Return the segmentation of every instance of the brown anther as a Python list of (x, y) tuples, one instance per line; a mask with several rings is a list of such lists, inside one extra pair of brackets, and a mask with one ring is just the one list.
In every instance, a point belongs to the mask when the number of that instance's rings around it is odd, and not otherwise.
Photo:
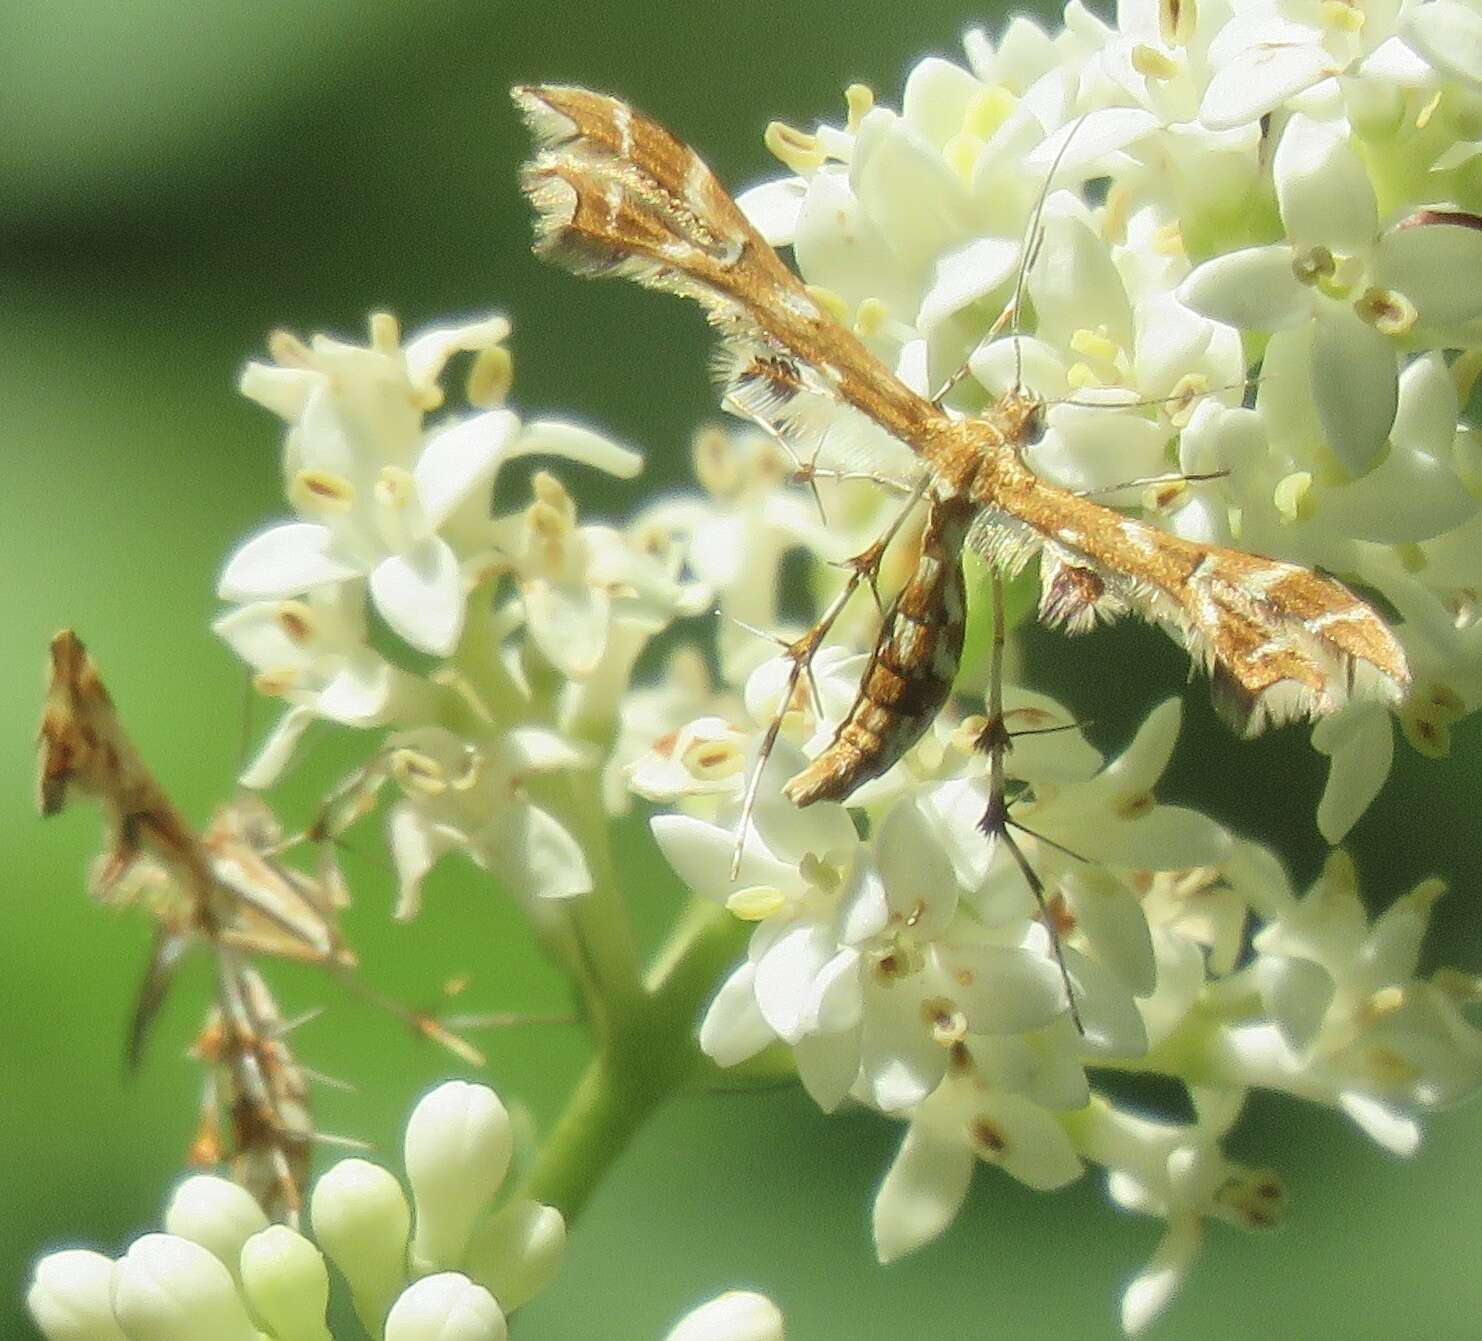
[(989, 1119), (981, 1116), (970, 1122), (968, 1129), (969, 1140), (980, 1153), (992, 1158), (1002, 1157), (1008, 1147), (1008, 1140), (1002, 1129)]

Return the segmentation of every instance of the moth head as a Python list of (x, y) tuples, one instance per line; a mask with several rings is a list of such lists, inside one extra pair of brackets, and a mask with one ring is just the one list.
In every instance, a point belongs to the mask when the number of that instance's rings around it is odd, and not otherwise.
[(995, 418), (1008, 441), (1021, 448), (1038, 444), (1046, 430), (1046, 403), (1037, 395), (1019, 386), (1004, 393), (995, 407)]

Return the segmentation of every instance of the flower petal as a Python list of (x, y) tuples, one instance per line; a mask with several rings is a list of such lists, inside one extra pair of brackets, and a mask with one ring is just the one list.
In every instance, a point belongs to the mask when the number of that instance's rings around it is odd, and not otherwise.
[(876, 1196), (871, 1219), (878, 1260), (885, 1265), (937, 1238), (956, 1216), (966, 1196), (973, 1168), (973, 1157), (964, 1144), (946, 1141), (925, 1130), (920, 1122), (912, 1122)]
[(1176, 290), (1179, 301), (1205, 316), (1242, 329), (1275, 331), (1310, 318), (1312, 307), (1311, 293), (1297, 280), (1293, 272), (1293, 251), (1286, 245), (1271, 245), (1238, 250), (1216, 257), (1198, 266)]
[(1291, 243), (1300, 251), (1322, 242), (1335, 252), (1356, 253), (1371, 247), (1378, 230), (1378, 209), (1374, 191), (1361, 159), (1353, 148), (1347, 127), (1340, 123), (1321, 121), (1299, 113), (1289, 119), (1274, 156), (1272, 168), (1282, 219)]
[(1380, 239), (1373, 256), (1373, 279), (1376, 284), (1404, 295), (1417, 309), (1417, 325), (1410, 336), (1423, 332), (1429, 344), (1465, 347), (1478, 338), (1477, 322), (1482, 321), (1482, 286), (1457, 282), (1457, 276), (1482, 274), (1482, 230), (1461, 224), (1431, 223), (1391, 230)]
[(226, 601), (245, 602), (297, 595), (324, 584), (346, 581), (362, 575), (359, 567), (332, 553), (333, 533), (326, 526), (301, 522), (278, 525), (251, 538), (229, 558), (218, 583), (217, 596)]
[(560, 456), (620, 478), (635, 478), (642, 471), (643, 459), (639, 453), (619, 445), (595, 431), (570, 422), (555, 420), (538, 420), (528, 424), (510, 447), (508, 458), (532, 455)]
[(565, 899), (588, 893), (592, 888), (592, 877), (580, 845), (556, 818), (533, 804), (515, 802), (499, 809), (480, 837), (480, 848), (490, 870), (509, 884), (518, 895), (534, 898)]
[(740, 193), (736, 198), (736, 203), (751, 224), (772, 247), (790, 246), (795, 235), (807, 185), (803, 179), (793, 176), (765, 182)]
[(747, 1060), (777, 1040), (777, 1034), (766, 1021), (757, 1005), (754, 990), (756, 966), (747, 959), (727, 978), (708, 1007), (700, 1028), (699, 1043), (701, 1050), (720, 1067), (731, 1067)]
[(1475, 88), (1482, 88), (1482, 16), (1474, 6), (1454, 0), (1434, 0), (1412, 7), (1401, 26), (1401, 35), (1404, 41), (1438, 71)]
[(1311, 384), (1318, 414), (1329, 446), (1352, 475), (1358, 478), (1374, 464), (1389, 436), (1398, 404), (1398, 367), (1396, 349), (1389, 339), (1358, 317), (1349, 306), (1324, 301), (1318, 305), (1311, 359)]
[(436, 530), (461, 503), (492, 478), (504, 455), (507, 446), (520, 427), (518, 417), (506, 410), (491, 410), (468, 418), (429, 436), (413, 470), (418, 496), (427, 525)]
[(465, 599), (459, 563), (450, 546), (434, 535), (406, 554), (392, 554), (377, 564), (370, 574), (370, 592), (377, 609), (390, 627), (409, 644), (434, 656), (447, 657), (456, 647), (464, 623)]

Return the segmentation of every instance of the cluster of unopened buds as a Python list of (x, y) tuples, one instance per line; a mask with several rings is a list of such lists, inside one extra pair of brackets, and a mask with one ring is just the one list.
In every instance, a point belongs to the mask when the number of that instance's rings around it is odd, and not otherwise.
[[(343, 1279), (366, 1335), (384, 1341), (505, 1341), (508, 1317), (549, 1285), (557, 1273), (565, 1244), (565, 1223), (556, 1209), (516, 1196), (499, 1196), (514, 1152), (511, 1119), (495, 1092), (482, 1085), (449, 1081), (422, 1098), (408, 1122), (403, 1153), (412, 1202), (393, 1173), (362, 1158), (343, 1159), (319, 1178), (309, 1203), (312, 1239), (285, 1224), (270, 1224), (256, 1201), (238, 1184), (212, 1175), (194, 1174), (177, 1186), (164, 1215), (164, 1231), (138, 1238), (117, 1261), (85, 1248), (56, 1252), (38, 1262), (26, 1303), (48, 1341), (333, 1341), (326, 1319), (331, 1287), (326, 1256)], [(666, 1341), (782, 1341), (781, 1317), (774, 1305), (760, 1296), (738, 1292), (720, 1296), (691, 1313), (670, 1332)]]
[[(653, 990), (715, 1065), (732, 1068), (779, 1044), (822, 1109), (862, 1103), (906, 1125), (873, 1211), (882, 1262), (924, 1245), (953, 1221), (979, 1162), (1047, 1191), (1098, 1165), (1117, 1204), (1167, 1222), (1163, 1242), (1123, 1296), (1123, 1326), (1140, 1332), (1177, 1292), (1211, 1219), (1265, 1229), (1282, 1215), (1281, 1180), (1230, 1160), (1220, 1145), (1254, 1087), (1337, 1107), (1388, 1150), (1413, 1151), (1419, 1114), (1457, 1102), (1482, 1083), (1482, 1036), (1464, 1012), (1482, 993), (1469, 976), (1419, 969), (1435, 880), (1369, 914), (1342, 849), (1300, 894), (1273, 853), (1155, 794), (1179, 737), (1180, 704), (1166, 700), (1108, 761), (1059, 702), (989, 675), (970, 638), (955, 700), (895, 765), (838, 800), (795, 807), (783, 785), (831, 742), (869, 665), (881, 608), (916, 563), (920, 518), (908, 518), (862, 582), (860, 564), (915, 480), (905, 448), (840, 411), (808, 453), (766, 424), (702, 429), (693, 442), (698, 490), (655, 500), (624, 528), (584, 522), (548, 459), (631, 477), (640, 457), (586, 427), (516, 417), (505, 321), (497, 316), (408, 339), (378, 315), (368, 345), (278, 336), (242, 390), (287, 421), (283, 468), (295, 517), (248, 540), (224, 566), (217, 630), (286, 709), (242, 781), (269, 787), (321, 721), (378, 733), (347, 793), (366, 811), (381, 794), (404, 918), (416, 914), (426, 873), (448, 852), (471, 860), (517, 901), (610, 1032), (624, 1025), (603, 984), (639, 982), (615, 927), (627, 872), (613, 869), (608, 821), (645, 801), (659, 850), (692, 892), (750, 930), (739, 964), (688, 999)], [(1016, 18), (998, 42), (970, 33), (964, 63), (928, 58), (910, 73), (899, 113), (851, 87), (844, 124), (767, 132), (788, 172), (738, 199), (768, 242), (789, 246), (812, 299), (915, 391), (966, 417), (1021, 383), (1046, 403), (1044, 431), (1023, 453), (1034, 472), (1183, 537), (1326, 570), (1382, 603), (1410, 668), (1397, 702), (1355, 698), (1316, 725), (1312, 743), (1334, 761), (1316, 825), (1336, 844), (1362, 816), (1390, 771), (1394, 722), (1421, 754), (1445, 753), (1450, 726), (1482, 704), (1482, 437), (1462, 420), (1482, 358), (1482, 16), (1460, 0), (1386, 5), (1129, 0), (1110, 24), (1073, 2), (1056, 32)], [(325, 1253), (344, 1274), (366, 1329), (391, 1341), (503, 1337), (504, 1317), (549, 1280), (565, 1233), (558, 1212), (525, 1198), (489, 1212), (509, 1159), (507, 1120), (489, 1091), (449, 1085), (419, 1106), (406, 1137), (415, 1218), (391, 1174), (354, 1159), (323, 1175), (308, 1205), (318, 1248), (215, 1178), (189, 1180), (165, 1220), (118, 1262), (70, 1251), (43, 1260), (29, 1302), (49, 1341), (324, 1337)], [(681, 1322), (673, 1341), (780, 1336), (774, 1308), (736, 1294)], [(1152, 1117), (1094, 1090), (1088, 1067), (1181, 1080), (1189, 1102), (1179, 1118)], [(783, 578), (800, 557), (830, 638), (818, 648), (784, 618)], [(495, 480), (516, 457), (541, 457), (525, 507), (491, 516)], [(1016, 847), (984, 840), (984, 809), (1006, 779)], [(441, 412), (452, 360), (466, 360), (466, 411)], [(998, 781), (982, 741), (992, 720), (1013, 739)], [(1012, 586), (1008, 622), (1033, 609)]]

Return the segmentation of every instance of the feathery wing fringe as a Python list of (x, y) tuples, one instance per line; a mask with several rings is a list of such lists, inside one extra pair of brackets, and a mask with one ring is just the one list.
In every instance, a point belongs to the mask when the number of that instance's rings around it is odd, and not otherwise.
[(1214, 706), (1231, 728), (1247, 737), (1287, 721), (1332, 713), (1354, 697), (1398, 701), (1409, 681), (1403, 652), (1382, 619), (1337, 581), (1294, 565), (1181, 539), (1031, 477), (1017, 479), (1004, 498), (1016, 504), (1012, 513), (985, 507), (968, 541), (990, 564), (1016, 572), (1038, 551), (1042, 556), (1040, 618), (1076, 633), (1129, 611), (1163, 626), (1209, 672)]

